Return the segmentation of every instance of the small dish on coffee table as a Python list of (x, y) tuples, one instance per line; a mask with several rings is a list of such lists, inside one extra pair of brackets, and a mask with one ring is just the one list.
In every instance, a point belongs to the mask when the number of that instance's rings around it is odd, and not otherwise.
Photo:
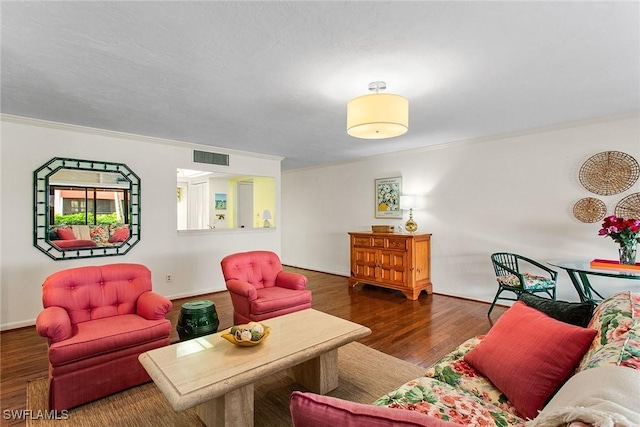
[[(238, 325), (233, 327), (226, 330), (222, 333), (221, 337), (230, 342), (238, 346), (244, 347), (248, 347), (255, 346), (263, 342), (267, 338), (270, 333), (271, 328), (268, 326), (261, 323), (253, 322), (248, 323), (250, 324)], [(262, 332), (259, 339), (256, 340), (252, 339), (238, 339), (239, 333), (232, 333), (232, 329), (236, 328), (241, 331), (250, 331), (256, 325), (260, 325), (262, 329)]]

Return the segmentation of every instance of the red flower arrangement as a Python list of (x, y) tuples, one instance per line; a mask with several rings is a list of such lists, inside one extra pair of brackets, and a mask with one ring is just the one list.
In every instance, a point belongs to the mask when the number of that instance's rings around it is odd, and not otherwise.
[(640, 243), (640, 220), (636, 219), (626, 219), (613, 216), (606, 217), (603, 222), (598, 234), (602, 236), (606, 236), (610, 237), (622, 247), (635, 247), (636, 243)]

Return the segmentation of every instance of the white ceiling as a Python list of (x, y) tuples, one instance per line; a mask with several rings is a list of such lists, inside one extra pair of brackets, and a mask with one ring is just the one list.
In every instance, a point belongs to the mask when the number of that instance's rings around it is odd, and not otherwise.
[[(281, 156), (284, 170), (472, 138), (514, 132), (611, 115), (640, 111), (640, 2), (480, 2), (398, 2), (322, 1), (300, 2), (114, 2), (18, 2), (2, 0), (1, 113)], [(410, 101), (410, 130), (404, 136), (385, 140), (360, 140), (346, 135), (346, 103), (353, 97), (367, 93), (368, 82), (386, 80), (388, 92), (405, 95)]]

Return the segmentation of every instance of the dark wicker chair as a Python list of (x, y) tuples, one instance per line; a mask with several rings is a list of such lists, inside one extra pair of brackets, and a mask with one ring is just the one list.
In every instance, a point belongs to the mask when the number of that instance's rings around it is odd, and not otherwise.
[[(536, 261), (518, 254), (502, 252), (492, 254), (491, 258), (499, 287), (494, 299), (488, 312), (489, 317), (498, 299), (515, 301), (520, 294), (524, 292), (534, 293), (545, 293), (554, 300), (556, 299), (556, 292), (557, 272)], [(516, 294), (516, 298), (499, 297), (503, 291), (509, 291)], [(537, 274), (531, 273), (526, 271), (527, 269), (532, 270)]]

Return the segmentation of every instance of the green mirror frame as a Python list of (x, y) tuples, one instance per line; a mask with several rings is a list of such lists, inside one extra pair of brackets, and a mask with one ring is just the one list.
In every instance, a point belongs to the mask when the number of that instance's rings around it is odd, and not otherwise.
[[(123, 163), (116, 163), (55, 157), (34, 172), (34, 233), (33, 240), (34, 246), (54, 260), (74, 259), (124, 255), (140, 241), (140, 178)], [(128, 204), (129, 216), (129, 236), (125, 241), (113, 246), (63, 249), (51, 243), (49, 236), (49, 214), (50, 210), (49, 183), (50, 177), (61, 169), (118, 173), (123, 177), (123, 182), (128, 182), (130, 199)]]

